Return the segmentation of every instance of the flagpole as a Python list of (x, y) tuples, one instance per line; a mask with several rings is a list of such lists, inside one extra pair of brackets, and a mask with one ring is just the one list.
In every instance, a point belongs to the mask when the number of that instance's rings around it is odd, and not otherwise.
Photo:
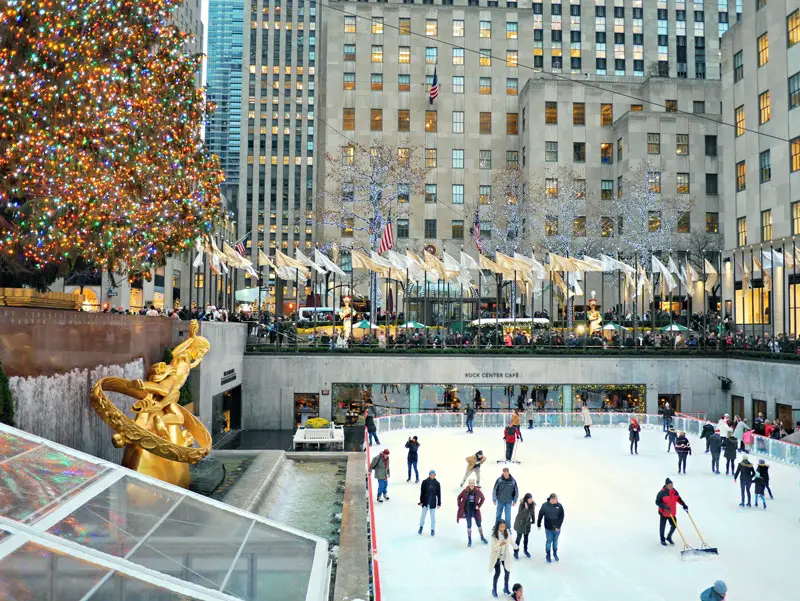
[(707, 339), (708, 335), (707, 326), (707, 314), (708, 310), (707, 308), (708, 292), (705, 286), (706, 284), (707, 273), (706, 272), (706, 262), (705, 251), (701, 253), (703, 268), (703, 319), (704, 341), (703, 348), (707, 348)]
[[(750, 247), (751, 279), (751, 324), (754, 337), (755, 335), (755, 319), (754, 315), (755, 307), (755, 288), (752, 283), (752, 279), (754, 272), (754, 267), (752, 245)], [(762, 275), (762, 293), (763, 291), (763, 272)], [(763, 300), (763, 293), (762, 298)]]
[[(775, 329), (776, 321), (774, 313), (776, 302), (775, 286), (776, 282), (774, 274), (775, 264), (774, 266), (773, 242), (770, 240), (770, 263), (772, 282), (772, 288), (770, 296), (770, 306), (771, 328), (773, 340), (773, 344), (775, 341)], [(781, 289), (783, 289), (783, 282), (781, 282)]]
[[(791, 334), (794, 335), (797, 328), (797, 295), (794, 291), (790, 304), (790, 322)], [(797, 277), (797, 262), (796, 241), (793, 235), (792, 241), (793, 247), (792, 259), (793, 263), (793, 275), (794, 285), (798, 286)], [(791, 316), (794, 316), (794, 325), (792, 326)], [(788, 290), (792, 290), (790, 285)]]
[[(296, 267), (296, 299), (295, 308), (296, 316), (300, 317), (299, 316), (299, 301), (300, 297), (299, 286), (299, 268)], [(299, 328), (297, 327), (299, 324), (299, 320), (295, 318), (295, 346), (297, 350), (299, 343)]]
[(635, 290), (633, 298), (633, 321), (634, 343), (634, 348), (636, 348), (638, 343), (637, 334), (637, 310), (640, 300), (638, 292), (638, 253), (634, 253), (635, 263), (635, 272), (634, 283), (635, 285), (634, 290)]

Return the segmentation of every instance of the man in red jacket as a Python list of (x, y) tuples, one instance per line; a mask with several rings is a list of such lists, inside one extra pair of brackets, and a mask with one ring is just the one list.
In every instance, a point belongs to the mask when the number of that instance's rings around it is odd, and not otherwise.
[[(660, 541), (663, 546), (672, 545), (674, 544), (672, 537), (676, 529), (676, 507), (679, 502), (685, 511), (688, 511), (688, 507), (674, 488), (672, 480), (667, 478), (664, 485), (657, 495), (655, 502), (658, 507), (660, 519)], [(665, 527), (668, 522), (670, 523), (670, 530), (668, 535), (665, 539)]]

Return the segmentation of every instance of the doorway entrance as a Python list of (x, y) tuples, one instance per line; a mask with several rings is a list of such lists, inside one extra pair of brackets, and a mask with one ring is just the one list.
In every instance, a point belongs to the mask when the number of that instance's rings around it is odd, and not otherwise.
[(730, 415), (732, 420), (736, 416), (742, 417), (744, 414), (744, 397), (736, 395), (731, 395), (731, 408)]
[(298, 427), (304, 426), (307, 420), (312, 418), (319, 417), (319, 393), (295, 393), (294, 397), (295, 407), (294, 411), (295, 423)]
[(788, 429), (788, 428), (792, 426), (792, 407), (793, 406), (779, 403), (776, 403), (776, 419), (782, 423), (784, 427)]
[(756, 418), (760, 413), (765, 420), (767, 417), (767, 404), (765, 400), (752, 399), (752, 415), (751, 422), (754, 422)]
[(212, 397), (212, 438), (214, 439), (232, 430), (236, 430), (241, 429), (241, 385)]
[(662, 413), (666, 403), (669, 403), (669, 407), (676, 413), (679, 413), (681, 410), (681, 394), (663, 394), (659, 393), (658, 406), (659, 413)]

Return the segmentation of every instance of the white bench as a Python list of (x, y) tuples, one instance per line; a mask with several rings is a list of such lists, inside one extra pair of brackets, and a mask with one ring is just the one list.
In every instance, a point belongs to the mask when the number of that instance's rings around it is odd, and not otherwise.
[(343, 427), (331, 423), (330, 427), (322, 428), (318, 429), (301, 427), (296, 432), (293, 438), (293, 449), (297, 448), (298, 444), (303, 445), (311, 445), (316, 444), (317, 446), (329, 444), (333, 445), (334, 450), (339, 446), (344, 451), (344, 432)]

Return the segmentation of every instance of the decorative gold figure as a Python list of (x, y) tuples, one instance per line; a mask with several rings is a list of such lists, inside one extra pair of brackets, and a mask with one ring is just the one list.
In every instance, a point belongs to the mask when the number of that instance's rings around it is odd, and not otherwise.
[(349, 339), (352, 335), (352, 321), (355, 316), (355, 312), (351, 305), (351, 296), (346, 296), (341, 299), (344, 304), (345, 305), (339, 309), (339, 316), (343, 323), (344, 336)]
[[(181, 389), (193, 368), (197, 367), (210, 348), (210, 342), (198, 334), (199, 324), (194, 319), (189, 325), (189, 337), (174, 348), (170, 364), (157, 363), (152, 366), (147, 380), (131, 380), (113, 377), (100, 379), (94, 386), (90, 395), (91, 405), (97, 413), (115, 432), (111, 439), (115, 447), (125, 447), (122, 466), (182, 487), (188, 487), (190, 479), (189, 464), (197, 463), (207, 455), (211, 448), (212, 440), (208, 431), (196, 417), (178, 404)], [(132, 421), (108, 399), (105, 392), (117, 392), (137, 400), (130, 409), (137, 415)]]
[(593, 297), (588, 300), (588, 304), (590, 309), (587, 313), (587, 318), (589, 322), (589, 335), (593, 334), (601, 329), (602, 319), (600, 312), (597, 309), (597, 300), (595, 297), (595, 291), (591, 291), (591, 296)]

